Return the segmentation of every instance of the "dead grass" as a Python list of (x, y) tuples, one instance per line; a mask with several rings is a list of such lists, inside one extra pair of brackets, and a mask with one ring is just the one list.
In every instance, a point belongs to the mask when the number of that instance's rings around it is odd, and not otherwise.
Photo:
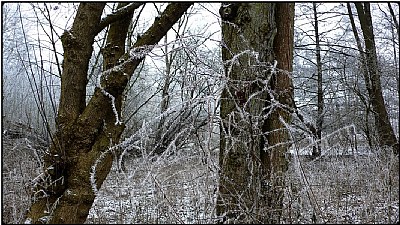
[(128, 165), (125, 174), (117, 172), (117, 168), (114, 168), (100, 190), (99, 197), (96, 199), (86, 223), (100, 223), (104, 222), (109, 223), (210, 223), (214, 210), (217, 179), (216, 173), (210, 165), (205, 164), (202, 157), (190, 156), (183, 153), (182, 155), (169, 157), (155, 161), (151, 160), (136, 159), (126, 163)]
[[(188, 149), (186, 152), (156, 159), (146, 158), (128, 160), (126, 164), (127, 168), (126, 173), (120, 173), (114, 167), (100, 190), (88, 217), (86, 223), (191, 223), (215, 223), (215, 201), (217, 192), (218, 176), (218, 168), (217, 151), (211, 156), (206, 157), (198, 152)], [(398, 157), (381, 153), (367, 156), (346, 157), (338, 156), (327, 157), (312, 161), (304, 157), (293, 158), (287, 176), (282, 223), (399, 223), (399, 161)], [(3, 143), (2, 188), (3, 201), (2, 218), (3, 223), (21, 223), (25, 212), (30, 203), (30, 182), (38, 173), (35, 157), (25, 147), (22, 139), (17, 144)]]
[(357, 156), (353, 157), (333, 156), (313, 161), (303, 158), (299, 158), (292, 163), (288, 174), (285, 206), (284, 222), (289, 223), (393, 223), (399, 223), (399, 170), (398, 172), (399, 161), (398, 157), (391, 155), (375, 154), (368, 156)]
[(31, 186), (31, 181), (39, 174), (38, 167), (39, 169), (38, 162), (31, 150), (31, 149), (26, 146), (31, 143), (28, 139), (24, 138), (15, 139), (11, 141), (6, 138), (3, 138), (2, 143), (2, 222), (15, 224), (21, 222), (31, 202), (30, 197), (32, 193), (30, 188)]

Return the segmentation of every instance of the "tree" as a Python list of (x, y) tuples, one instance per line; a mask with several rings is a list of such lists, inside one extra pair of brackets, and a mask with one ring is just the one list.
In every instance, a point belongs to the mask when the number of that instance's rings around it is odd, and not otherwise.
[(372, 147), (372, 140), (371, 133), (369, 127), (369, 117), (372, 111), (371, 106), (371, 102), (369, 99), (372, 95), (371, 90), (371, 86), (369, 78), (365, 53), (362, 46), (361, 40), (358, 33), (354, 20), (354, 16), (353, 16), (351, 8), (350, 3), (347, 3), (347, 8), (349, 16), (350, 22), (355, 39), (356, 40), (357, 48), (359, 51), (361, 67), (361, 72), (363, 76), (365, 84), (366, 89), (368, 93), (367, 96), (363, 95), (360, 91), (356, 91), (356, 95), (357, 94), (364, 105), (366, 111), (365, 118), (365, 132), (370, 147)]
[(223, 3), (220, 9), (220, 13), (222, 20), (222, 36), (223, 40), (222, 57), (224, 62), (226, 85), (221, 95), (220, 114), (221, 118), (220, 133), (220, 172), (219, 193), (217, 201), (217, 214), (229, 223), (235, 222), (246, 223), (279, 223), (282, 204), (284, 176), (287, 167), (287, 162), (285, 155), (289, 146), (289, 136), (286, 124), (290, 123), (293, 104), (293, 87), (291, 78), (288, 73), (292, 71), (294, 18), (294, 3)]
[[(193, 3), (170, 3), (162, 14), (156, 18), (153, 24), (133, 46), (131, 50), (125, 53), (125, 40), (133, 11), (144, 3), (121, 3), (117, 11), (101, 19), (105, 3), (80, 3), (72, 28), (64, 32), (61, 38), (64, 50), (63, 70), (61, 77), (61, 94), (57, 120), (57, 130), (48, 153), (44, 157), (45, 168), (40, 180), (36, 186), (35, 200), (27, 214), (26, 221), (34, 223), (84, 223), (95, 197), (95, 191), (99, 189), (111, 168), (113, 155), (108, 150), (109, 146), (118, 143), (120, 136), (124, 129), (124, 125), (120, 122), (122, 93), (133, 73), (145, 56), (161, 39), (178, 19), (179, 19)], [(109, 43), (103, 51), (104, 63), (104, 68), (101, 79), (90, 101), (86, 104), (86, 91), (88, 67), (93, 50), (92, 46), (96, 35), (110, 24), (108, 37)]]
[[(399, 68), (399, 60), (397, 56), (400, 43), (400, 32), (399, 23), (391, 5), (391, 3), (388, 3), (388, 6), (391, 17), (392, 26), (390, 26), (392, 35), (392, 40), (394, 57), (395, 77), (397, 81), (397, 95), (399, 98), (400, 94), (400, 87)], [(398, 123), (397, 124), (397, 130), (399, 130), (400, 126), (400, 122), (397, 118)], [(395, 29), (397, 32), (397, 42), (396, 44), (395, 33)], [(400, 5), (398, 2), (397, 6), (399, 7)], [(388, 16), (386, 17), (389, 21)]]
[[(6, 63), (3, 64), (2, 71), (2, 86), (3, 90), (2, 95), (3, 104), (2, 119), (9, 121), (16, 121), (21, 122), (39, 131), (41, 127), (41, 119), (46, 120), (46, 114), (53, 114), (48, 110), (50, 104), (44, 103), (52, 100), (47, 97), (47, 85), (49, 81), (45, 69), (39, 70), (39, 65), (35, 66), (29, 63), (34, 58), (41, 60), (40, 55), (35, 55), (33, 40), (26, 35), (26, 30), (33, 29), (30, 25), (23, 24), (23, 19), (21, 15), (20, 4), (3, 4), (3, 34), (2, 38), (4, 47), (2, 57)], [(28, 90), (36, 94), (31, 95)], [(37, 76), (33, 75), (34, 70)], [(37, 113), (37, 118), (34, 117)]]
[[(364, 60), (364, 77), (373, 111), (375, 122), (375, 127), (377, 131), (379, 144), (382, 147), (386, 146), (388, 147), (392, 147), (395, 154), (398, 154), (399, 150), (399, 144), (389, 120), (382, 92), (381, 81), (381, 73), (379, 68), (374, 35), (370, 7), (370, 3), (354, 3), (356, 7), (363, 35), (365, 47), (363, 52), (357, 36), (356, 30), (353, 24), (353, 30), (358, 44), (357, 45), (362, 55), (361, 60)], [(348, 5), (349, 15), (353, 21), (354, 20), (351, 15), (351, 10)]]
[[(163, 126), (165, 125), (166, 115), (163, 115), (167, 110), (171, 100), (170, 94), (171, 94), (169, 90), (173, 79), (175, 74), (177, 73), (178, 67), (173, 68), (173, 63), (176, 59), (177, 55), (177, 51), (169, 53), (168, 46), (168, 40), (166, 35), (164, 38), (164, 53), (165, 65), (164, 78), (164, 82), (162, 86), (161, 100), (160, 105), (161, 117), (158, 125), (157, 126), (158, 131), (157, 132), (155, 141), (159, 143), (155, 148), (154, 152), (158, 154), (163, 153), (171, 140), (167, 140), (174, 136), (167, 137), (165, 130), (163, 130)], [(183, 18), (178, 22), (178, 31), (179, 31), (181, 27), (184, 32), (187, 25), (187, 19)], [(175, 37), (178, 38), (180, 34), (177, 32)], [(176, 45), (172, 44), (172, 49), (174, 49)]]
[(322, 75), (321, 48), (320, 44), (320, 40), (318, 28), (318, 24), (317, 7), (315, 2), (313, 3), (314, 21), (315, 40), (316, 42), (316, 52), (317, 74), (317, 112), (318, 110), (316, 125), (317, 147), (313, 149), (312, 155), (315, 156), (320, 156), (321, 154), (321, 143), (322, 131), (324, 112), (324, 99)]
[[(332, 40), (330, 33), (337, 33), (337, 27), (330, 28), (330, 24), (336, 20), (338, 16), (338, 9), (334, 5), (331, 9), (328, 5), (324, 11), (317, 8), (321, 5), (314, 3), (310, 4), (298, 4), (299, 10), (295, 18), (300, 21), (296, 28), (296, 42), (295, 46), (296, 52), (296, 69), (295, 79), (298, 84), (296, 85), (297, 98), (296, 115), (301, 123), (296, 125), (306, 135), (307, 139), (312, 142), (312, 156), (317, 157), (321, 155), (322, 135), (322, 131), (329, 132), (329, 128), (326, 124), (332, 125), (331, 118), (329, 118), (331, 112), (328, 103), (325, 107), (325, 101), (332, 101), (335, 92), (337, 92), (337, 82), (332, 81), (333, 70), (329, 68), (337, 60), (334, 47), (331, 43), (339, 40)], [(306, 119), (308, 113), (312, 115), (311, 119)]]

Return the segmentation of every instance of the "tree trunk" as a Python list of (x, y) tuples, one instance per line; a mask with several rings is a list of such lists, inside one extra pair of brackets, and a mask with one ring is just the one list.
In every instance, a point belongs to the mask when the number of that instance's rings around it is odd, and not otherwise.
[(160, 106), (160, 111), (161, 115), (160, 120), (157, 126), (157, 129), (155, 141), (159, 144), (155, 144), (155, 148), (154, 152), (159, 155), (163, 153), (167, 148), (168, 142), (163, 135), (165, 131), (163, 127), (164, 127), (166, 116), (164, 114), (168, 108), (170, 102), (169, 89), (171, 81), (171, 74), (172, 58), (172, 54), (171, 52), (171, 57), (169, 57), (167, 41), (167, 36), (164, 37), (165, 50), (164, 48), (165, 56), (165, 70), (164, 83), (162, 88), (162, 92)]
[[(394, 56), (394, 59), (396, 71), (397, 89), (397, 93), (399, 97), (400, 95), (400, 86), (399, 67), (399, 59), (397, 58), (397, 54), (399, 50), (400, 38), (400, 32), (399, 23), (398, 21), (391, 5), (391, 3), (388, 3), (388, 7), (393, 20), (394, 26), (397, 32), (397, 44), (395, 37), (396, 37), (393, 26), (391, 27), (392, 31), (392, 40)], [(398, 118), (397, 121), (397, 130), (400, 130), (400, 121)], [(397, 5), (400, 6), (400, 4)]]
[(374, 111), (375, 125), (378, 133), (378, 137), (379, 143), (381, 147), (389, 147), (393, 148), (393, 152), (398, 155), (399, 149), (399, 144), (397, 140), (392, 127), (390, 123), (389, 118), (384, 101), (381, 84), (380, 78), (381, 74), (378, 64), (375, 41), (373, 32), (373, 28), (371, 15), (370, 8), (370, 3), (354, 3), (356, 7), (362, 30), (364, 38), (365, 48), (366, 62), (371, 86), (371, 90), (370, 97), (372, 107)]
[[(118, 142), (125, 125), (119, 123), (122, 93), (136, 68), (144, 58), (145, 54), (156, 45), (177, 20), (182, 16), (192, 3), (170, 3), (162, 14), (139, 40), (134, 45), (135, 49), (124, 62), (120, 62), (118, 56), (124, 53), (124, 43), (129, 22), (133, 11), (111, 16), (99, 21), (104, 7), (105, 3), (81, 3), (71, 30), (64, 33), (62, 39), (64, 50), (64, 57), (61, 95), (58, 119), (58, 128), (55, 139), (50, 148), (49, 154), (45, 155), (45, 169), (40, 181), (36, 184), (34, 201), (27, 215), (26, 222), (35, 223), (84, 223), (95, 197), (94, 190), (99, 189), (110, 170), (112, 163), (112, 155), (108, 148)], [(92, 53), (92, 45), (95, 37), (107, 21), (115, 24), (110, 27), (109, 40), (116, 44), (108, 46), (103, 50), (105, 69), (111, 68), (103, 73), (101, 87), (97, 87), (93, 96), (87, 105), (85, 104), (88, 63)], [(118, 63), (118, 67), (110, 68)], [(94, 178), (96, 184), (91, 184)], [(137, 7), (141, 4), (133, 5)]]
[[(264, 144), (264, 150), (261, 151), (261, 155), (264, 169), (263, 176), (266, 176), (269, 187), (263, 189), (265, 194), (269, 198), (266, 203), (268, 211), (267, 217), (262, 221), (265, 223), (280, 223), (280, 219), (283, 206), (283, 199), (285, 183), (285, 173), (288, 168), (288, 160), (286, 156), (291, 145), (288, 127), (291, 123), (292, 117), (291, 113), (294, 108), (294, 90), (291, 73), (292, 73), (294, 36), (294, 19), (295, 11), (294, 9), (295, 3), (276, 3), (275, 18), (277, 30), (277, 34), (274, 40), (274, 49), (275, 59), (278, 63), (277, 67), (278, 71), (272, 78), (274, 82), (271, 83), (271, 90), (273, 91), (275, 100), (271, 102), (271, 115), (265, 120), (265, 124), (263, 128), (263, 133), (267, 135), (267, 143)], [(264, 184), (266, 183), (264, 178)]]
[(316, 52), (317, 74), (317, 110), (316, 133), (316, 139), (317, 137), (316, 149), (314, 146), (313, 149), (312, 156), (317, 157), (321, 155), (321, 147), (322, 129), (324, 117), (323, 113), (324, 109), (324, 104), (322, 74), (321, 50), (320, 43), (320, 39), (318, 27), (318, 21), (316, 3), (313, 3), (314, 21), (314, 26), (316, 46)]
[(294, 4), (256, 3), (223, 3), (220, 9), (220, 14), (223, 20), (222, 29), (223, 44), (222, 55), (225, 66), (226, 85), (222, 93), (220, 111), (221, 119), (220, 136), (220, 170), (219, 193), (217, 201), (217, 214), (222, 217), (223, 222), (230, 223), (266, 223), (279, 221), (282, 202), (284, 173), (287, 168), (287, 162), (285, 156), (287, 149), (288, 134), (283, 123), (289, 123), (290, 117), (287, 106), (292, 106), (293, 100), (293, 89), (290, 76), (287, 71), (291, 71), (292, 64)]
[(365, 53), (362, 46), (361, 40), (359, 37), (357, 29), (354, 21), (354, 17), (351, 8), (350, 3), (347, 3), (347, 7), (351, 25), (352, 26), (352, 30), (356, 41), (358, 52), (359, 50), (361, 67), (361, 72), (363, 76), (367, 91), (368, 97), (367, 99), (362, 93), (358, 91), (356, 92), (362, 101), (364, 105), (366, 110), (365, 121), (365, 133), (367, 137), (368, 143), (370, 147), (373, 147), (372, 140), (373, 140), (372, 135), (369, 128), (369, 117), (371, 113), (371, 102), (368, 98), (370, 98), (372, 96), (371, 87), (371, 83), (368, 72), (366, 58)]
[[(133, 10), (123, 18), (111, 24), (108, 33), (105, 47), (100, 50), (103, 56), (103, 71), (111, 69), (120, 64), (119, 60), (122, 58), (125, 53), (125, 41), (127, 37), (131, 19), (133, 15)], [(109, 117), (105, 119), (105, 123), (107, 126), (103, 128), (103, 135), (108, 134), (108, 133), (113, 135), (107, 135), (112, 139), (112, 143), (108, 143), (111, 145), (118, 143), (124, 128), (125, 128), (123, 124), (117, 124), (116, 121), (115, 114), (114, 117)], [(121, 111), (123, 98), (123, 94), (118, 94), (120, 95), (115, 96), (114, 102), (117, 113), (119, 118), (121, 115)], [(116, 9), (120, 9), (128, 5), (128, 3), (119, 3)], [(117, 149), (113, 156), (120, 157), (120, 149)], [(123, 169), (119, 167), (119, 163), (117, 163), (119, 170)], [(113, 132), (113, 130), (118, 130), (117, 132)], [(119, 125), (122, 128), (118, 129)]]

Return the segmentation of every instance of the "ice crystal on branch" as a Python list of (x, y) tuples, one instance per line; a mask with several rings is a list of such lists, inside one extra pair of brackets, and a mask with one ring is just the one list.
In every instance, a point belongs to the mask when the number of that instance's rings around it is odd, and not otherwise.
[(134, 59), (140, 59), (144, 58), (147, 54), (151, 52), (151, 50), (156, 46), (152, 45), (145, 45), (143, 46), (135, 47), (130, 50), (129, 53), (130, 57)]
[(122, 120), (121, 122), (119, 118), (118, 112), (115, 105), (115, 97), (103, 89), (102, 88), (100, 89), (103, 94), (111, 99), (111, 103), (112, 109), (114, 113), (116, 120), (115, 125), (120, 125), (122, 124)]

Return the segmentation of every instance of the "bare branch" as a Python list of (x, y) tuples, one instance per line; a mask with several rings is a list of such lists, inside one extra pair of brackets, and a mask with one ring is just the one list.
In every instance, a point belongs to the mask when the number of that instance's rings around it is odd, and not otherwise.
[(101, 20), (97, 28), (96, 33), (98, 33), (103, 29), (110, 24), (119, 20), (123, 18), (127, 15), (131, 13), (145, 3), (143, 2), (137, 2), (139, 3), (134, 3), (128, 4), (128, 5), (117, 10), (115, 13), (107, 15), (105, 18), (101, 19)]

